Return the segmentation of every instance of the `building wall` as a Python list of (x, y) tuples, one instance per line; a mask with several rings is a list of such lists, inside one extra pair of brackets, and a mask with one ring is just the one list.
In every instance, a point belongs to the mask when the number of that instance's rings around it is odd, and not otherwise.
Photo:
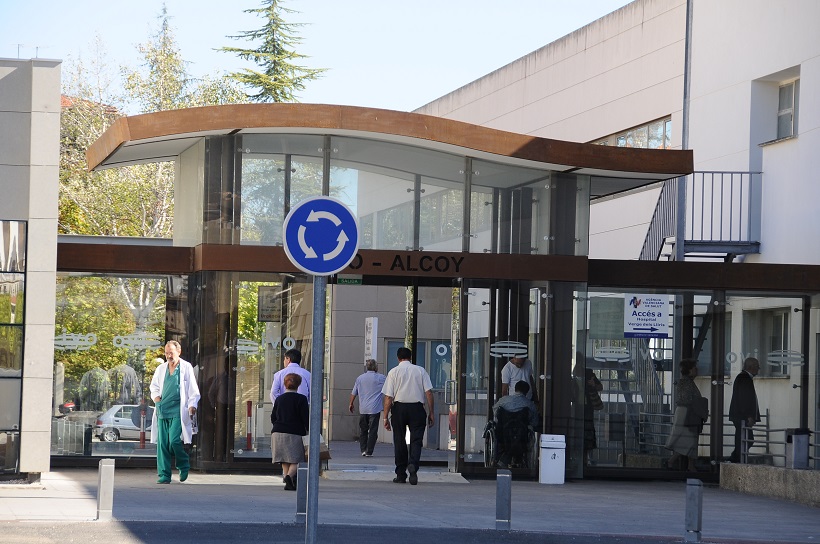
[[(820, 216), (811, 210), (820, 190), (814, 182), (820, 163), (820, 99), (820, 38), (813, 23), (820, 19), (820, 3), (810, 0), (764, 1), (725, 0), (720, 2), (696, 1), (694, 9), (690, 147), (695, 150), (695, 164), (697, 170), (746, 170), (763, 172), (761, 222), (761, 254), (747, 257), (747, 262), (820, 264), (820, 239), (816, 236), (794, 236), (794, 228), (798, 221), (802, 231), (809, 233), (820, 233)], [(800, 76), (797, 137), (761, 146), (776, 138), (777, 93), (779, 84)]]
[[(693, 0), (689, 147), (694, 150), (696, 171), (764, 171), (761, 193), (761, 254), (747, 257), (748, 262), (820, 264), (820, 237), (794, 237), (790, 220), (798, 217), (804, 230), (820, 233), (820, 215), (809, 212), (817, 192), (811, 182), (820, 165), (818, 150), (820, 37), (813, 26), (820, 17), (820, 4), (812, 0), (723, 0), (719, 2)], [(674, 148), (681, 145), (686, 0), (638, 0), (417, 110), (426, 113), (517, 132), (575, 141), (589, 141), (671, 114)], [(594, 202), (591, 209), (590, 258), (637, 259), (652, 213), (645, 213), (647, 194), (630, 196), (614, 201)], [(776, 137), (777, 86), (797, 76), (801, 79), (797, 138), (760, 146)]]
[(56, 268), (60, 102), (60, 61), (39, 59), (27, 60), (0, 59), (0, 195), (0, 219), (28, 221), (27, 252), (25, 325), (20, 448), (20, 472), (48, 472), (50, 461), (51, 408), (52, 403)]
[[(685, 0), (638, 0), (534, 52), (416, 110), (418, 112), (531, 135), (573, 141), (588, 142), (671, 114), (673, 127), (672, 148), (680, 148), (680, 127), (682, 118), (685, 23)], [(615, 210), (611, 202), (593, 203), (590, 214), (590, 258), (636, 259), (639, 253), (653, 212), (644, 213), (645, 202), (656, 189), (650, 195), (637, 193), (620, 202), (625, 210), (641, 210), (634, 213)]]
[[(820, 265), (820, 215), (815, 210), (820, 192), (816, 180), (820, 165), (820, 39), (815, 27), (820, 17), (820, 2), (813, 0), (692, 0), (692, 48), (688, 147), (694, 150), (695, 171), (763, 172), (761, 185), (751, 192), (759, 203), (759, 254), (745, 256), (746, 262)], [(590, 141), (671, 114), (674, 147), (681, 146), (686, 9), (687, 0), (638, 0), (472, 83), (420, 108), (419, 112), (540, 136), (579, 141)], [(659, 191), (655, 188), (592, 203), (590, 214), (590, 258), (638, 259)], [(758, 379), (757, 386), (761, 407), (771, 409), (774, 428), (795, 426), (797, 422), (792, 385), (798, 385), (799, 373), (794, 372), (788, 380)], [(777, 140), (778, 89), (782, 84), (800, 77), (796, 137)], [(737, 301), (732, 322), (732, 350), (743, 345), (743, 312), (755, 304), (776, 305), (776, 300)], [(809, 398), (816, 398), (816, 337), (812, 337), (806, 359), (812, 363)], [(790, 349), (800, 349), (801, 333), (798, 319), (790, 318)], [(742, 358), (731, 364), (732, 379), (741, 369)], [(810, 414), (810, 426), (816, 426), (814, 414)], [(726, 394), (726, 411), (731, 396)], [(810, 334), (817, 334), (815, 323)]]

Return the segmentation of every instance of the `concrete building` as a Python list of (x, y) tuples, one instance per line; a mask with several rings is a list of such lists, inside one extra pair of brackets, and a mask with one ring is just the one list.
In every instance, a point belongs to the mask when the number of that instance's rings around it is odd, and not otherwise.
[(0, 58), (0, 217), (0, 352), (0, 467), (3, 471), (44, 472), (50, 467), (51, 403), (53, 384), (54, 297), (56, 272), (60, 97), (60, 62), (41, 59), (23, 61)]
[[(611, 145), (694, 150), (695, 174), (684, 180), (679, 211), (685, 221), (673, 223), (678, 195), (674, 182), (592, 202), (590, 214), (590, 258), (720, 260), (749, 263), (820, 264), (820, 220), (813, 209), (820, 193), (815, 182), (820, 164), (820, 110), (816, 93), (820, 78), (820, 39), (812, 23), (820, 17), (820, 5), (809, 0), (764, 1), (638, 0), (417, 110), (418, 112), (526, 134)], [(758, 355), (764, 366), (758, 385), (761, 404), (770, 410), (770, 427), (779, 429), (808, 424), (817, 431), (818, 409), (799, 408), (801, 367), (806, 379), (803, 402), (818, 398), (818, 298), (812, 295), (810, 302), (774, 296), (751, 300), (739, 295), (729, 300), (724, 354), (728, 376), (736, 376), (746, 355)], [(695, 302), (703, 315), (711, 296)], [(710, 381), (701, 378), (700, 388), (708, 394)], [(800, 424), (796, 412), (807, 410)], [(728, 410), (729, 392), (722, 399)]]
[[(16, 372), (0, 376), (4, 384), (23, 384), (22, 448), (16, 472), (45, 471), (48, 420), (52, 418), (51, 462), (76, 465), (112, 454), (131, 464), (152, 463), (152, 451), (133, 441), (105, 442), (84, 434), (114, 396), (133, 417), (134, 394), (107, 390), (72, 417), (59, 417), (52, 404), (26, 400), (26, 380), (51, 392), (51, 352), (33, 334), (54, 331), (54, 268), (47, 247), (58, 247), (57, 281), (79, 285), (105, 278), (134, 278), (160, 286), (165, 320), (154, 325), (179, 341), (199, 370), (204, 426), (195, 444), (198, 469), (270, 467), (265, 441), (270, 379), (289, 341), (309, 351), (312, 288), (304, 275), (284, 258), (281, 224), (289, 207), (308, 195), (342, 193), (358, 215), (366, 241), (360, 261), (331, 281), (323, 430), (330, 441), (354, 439), (357, 424), (347, 410), (349, 389), (360, 370), (369, 329), (372, 352), (387, 371), (396, 347), (410, 341), (435, 383), (437, 421), (425, 445), (452, 453), (451, 469), (468, 474), (492, 473), (495, 461), (482, 432), (498, 394), (507, 341), (520, 341), (534, 363), (543, 432), (567, 437), (567, 476), (686, 477), (668, 469), (665, 442), (672, 426), (680, 358), (698, 360), (700, 392), (710, 400), (711, 416), (699, 439), (698, 460), (713, 479), (733, 449), (732, 424), (726, 419), (733, 381), (747, 356), (759, 357), (763, 369), (755, 381), (762, 420), (755, 428), (755, 446), (743, 461), (779, 466), (817, 465), (818, 449), (793, 439), (795, 430), (818, 430), (818, 358), (820, 354), (820, 274), (813, 178), (818, 160), (820, 39), (812, 27), (820, 6), (809, 0), (764, 1), (639, 0), (411, 113), (281, 104), (271, 108), (231, 107), (159, 113), (120, 120), (87, 153), (92, 168), (115, 168), (142, 162), (175, 160), (178, 202), (174, 240), (43, 239), (43, 262), (34, 262), (33, 237), (48, 220), (56, 233), (56, 153), (53, 158), (53, 211), (17, 201), (0, 220), (26, 221), (29, 253), (14, 290), (39, 278), (50, 285), (27, 298), (24, 357)], [(575, 381), (589, 369), (603, 382), (603, 409), (587, 413)], [(660, 309), (648, 332), (628, 320), (629, 306), (651, 302)], [(239, 335), (239, 306), (249, 299), (259, 306), (252, 337)], [(12, 144), (0, 144), (3, 169), (39, 164), (39, 159), (4, 159)], [(80, 383), (58, 383), (63, 370), (58, 363), (53, 398), (81, 390)], [(152, 348), (161, 341), (123, 329), (117, 337)], [(95, 331), (79, 329), (59, 338), (61, 350)], [(0, 100), (26, 95), (17, 88), (0, 87)], [(10, 61), (14, 72), (43, 61)], [(533, 457), (517, 474), (534, 477)], [(76, 307), (64, 290), (59, 307)], [(46, 79), (43, 88), (58, 93), (58, 82)], [(688, 162), (682, 149), (694, 149), (694, 170)], [(0, 428), (13, 442), (18, 428)], [(379, 327), (364, 327), (375, 316)]]

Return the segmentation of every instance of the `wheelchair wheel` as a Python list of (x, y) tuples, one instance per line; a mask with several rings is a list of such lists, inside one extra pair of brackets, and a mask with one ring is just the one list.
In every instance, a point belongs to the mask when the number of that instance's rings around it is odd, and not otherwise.
[(534, 469), (538, 467), (538, 458), (540, 445), (539, 442), (539, 436), (537, 432), (533, 431), (530, 434), (530, 442), (526, 456), (526, 466), (530, 469)]
[(485, 467), (490, 468), (495, 467), (496, 455), (496, 444), (495, 429), (489, 426), (484, 433), (485, 442), (484, 455), (484, 461)]

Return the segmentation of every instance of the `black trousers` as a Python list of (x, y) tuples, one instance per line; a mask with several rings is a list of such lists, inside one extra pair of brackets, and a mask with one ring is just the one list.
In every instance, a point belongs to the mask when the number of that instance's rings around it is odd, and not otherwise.
[(360, 451), (369, 455), (372, 455), (378, 436), (378, 429), (380, 421), (380, 413), (374, 414), (360, 414), (359, 421), (360, 433), (359, 437)]
[[(395, 471), (398, 477), (406, 477), (407, 464), (412, 464), (418, 469), (424, 434), (426, 427), (427, 416), (423, 403), (404, 403), (394, 402), (392, 408), (392, 415), (391, 424), (393, 432), (394, 452), (396, 467)], [(409, 427), (410, 437), (409, 452), (406, 440), (406, 432)]]
[[(743, 426), (744, 422), (738, 420), (737, 422), (733, 422), (735, 427), (735, 437), (734, 435), (735, 448), (730, 457), (730, 461), (735, 462), (740, 462), (743, 458), (742, 453), (748, 455), (749, 450), (752, 446), (754, 437), (753, 428), (746, 425), (744, 430)], [(742, 439), (743, 433), (745, 429), (745, 437), (747, 441), (744, 443)]]

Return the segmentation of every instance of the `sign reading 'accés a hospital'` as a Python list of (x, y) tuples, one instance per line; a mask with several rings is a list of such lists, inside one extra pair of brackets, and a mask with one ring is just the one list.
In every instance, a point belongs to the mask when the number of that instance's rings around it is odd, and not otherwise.
[(672, 316), (671, 299), (670, 295), (643, 294), (624, 294), (624, 338), (671, 338)]

